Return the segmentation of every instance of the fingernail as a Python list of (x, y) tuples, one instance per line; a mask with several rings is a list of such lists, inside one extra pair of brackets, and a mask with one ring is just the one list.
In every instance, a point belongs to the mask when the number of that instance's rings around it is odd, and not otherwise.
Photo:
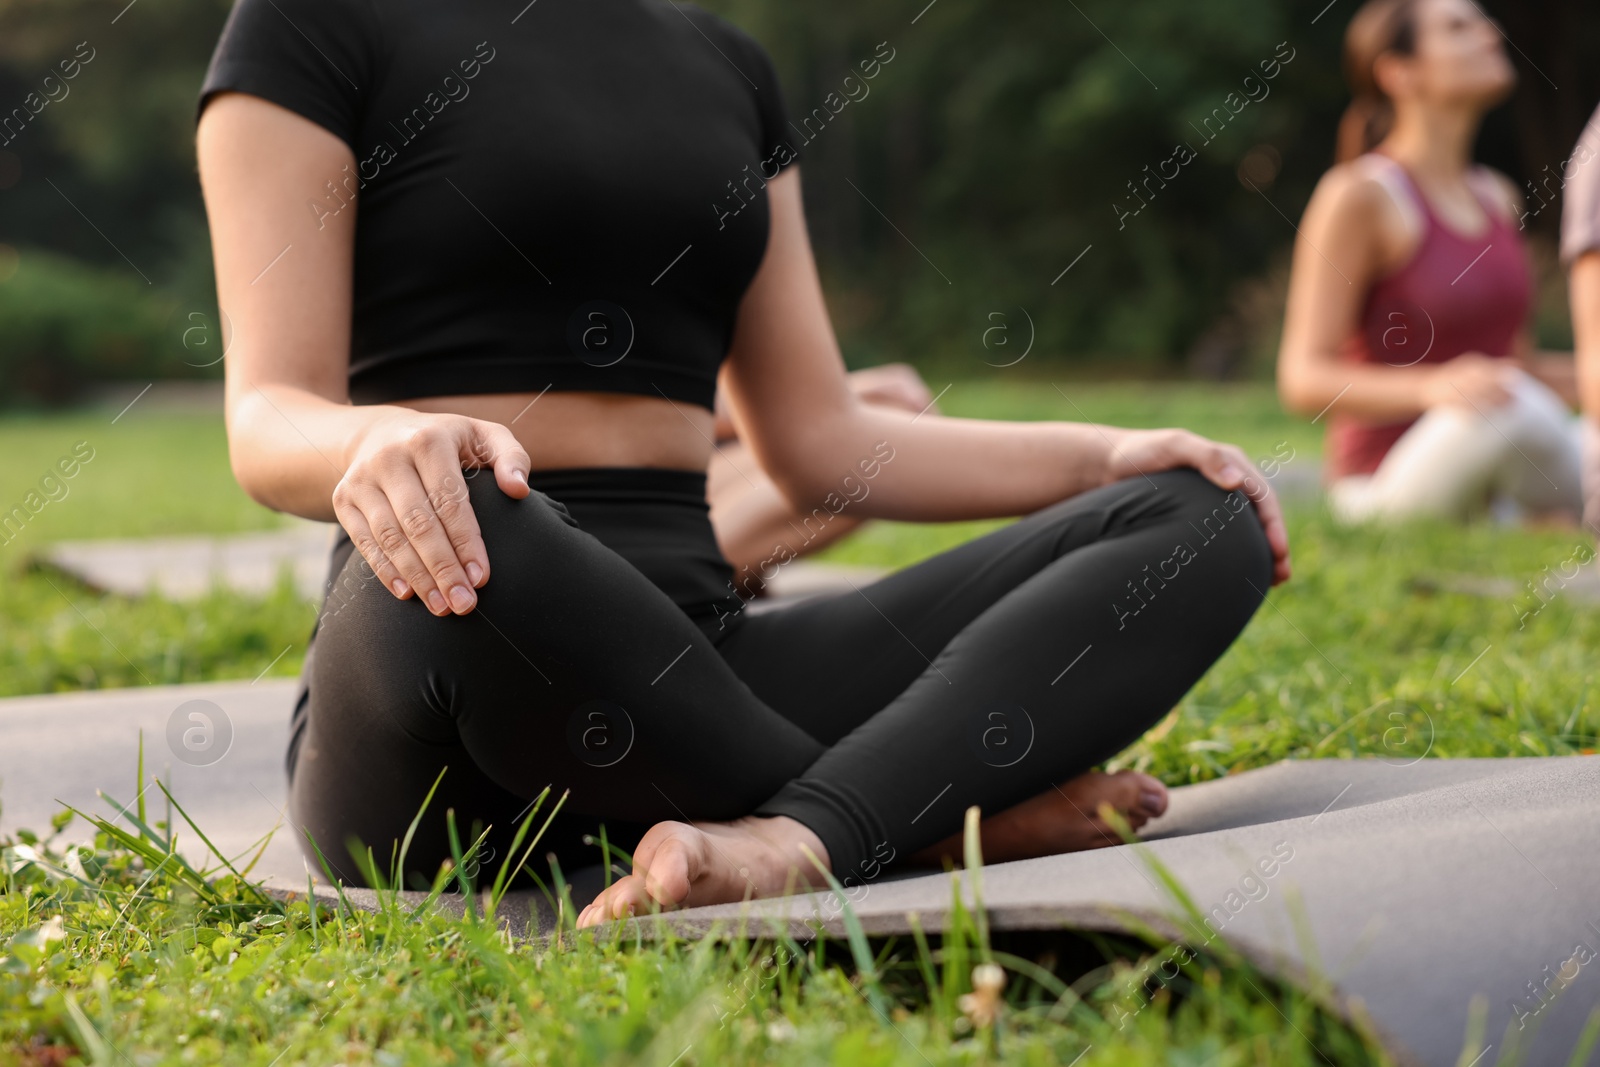
[(465, 569), (471, 583), (475, 587), (480, 586), (483, 576), (482, 568), (474, 562), (468, 562)]
[(527, 485), (527, 479), (526, 474), (518, 469), (514, 469), (512, 472), (512, 479), (517, 482), (525, 486)]
[(447, 612), (447, 606), (441, 594), (435, 589), (430, 591), (427, 595), (427, 601), (430, 611), (437, 615), (441, 615)]
[(391, 586), (395, 595), (400, 598), (406, 597), (410, 591), (408, 584), (403, 579), (396, 579)]
[(457, 584), (450, 589), (450, 597), (451, 605), (457, 613), (466, 613), (474, 606), (476, 599), (472, 592), (465, 586)]
[(1239, 479), (1243, 477), (1242, 472), (1235, 466), (1230, 464), (1223, 467), (1220, 472), (1220, 476), (1225, 480), (1231, 481)]
[(1142, 806), (1152, 814), (1159, 815), (1165, 810), (1165, 798), (1159, 793), (1149, 790), (1144, 790), (1140, 793)]

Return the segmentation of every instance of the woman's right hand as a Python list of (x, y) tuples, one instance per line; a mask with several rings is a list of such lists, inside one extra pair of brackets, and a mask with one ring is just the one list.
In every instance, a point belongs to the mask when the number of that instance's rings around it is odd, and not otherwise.
[(1422, 399), (1424, 408), (1442, 405), (1481, 409), (1496, 407), (1511, 400), (1513, 378), (1518, 369), (1518, 362), (1510, 358), (1492, 357), (1476, 352), (1468, 352), (1433, 367), (1424, 382)]
[(466, 478), (490, 467), (500, 489), (516, 500), (528, 496), (529, 457), (507, 426), (463, 416), (399, 410), (378, 416), (360, 436), (345, 473), (331, 494), (335, 512), (354, 545), (384, 584), (400, 600), (415, 595), (435, 616), (469, 613), (477, 604), (476, 592), (490, 577), (489, 559), (467, 495)]

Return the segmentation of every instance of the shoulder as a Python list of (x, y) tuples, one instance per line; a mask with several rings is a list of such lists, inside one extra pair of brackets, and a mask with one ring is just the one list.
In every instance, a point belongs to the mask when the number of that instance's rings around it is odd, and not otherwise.
[(1319, 180), (1307, 208), (1308, 220), (1314, 215), (1327, 223), (1342, 225), (1354, 223), (1379, 223), (1413, 206), (1397, 166), (1378, 157), (1364, 156), (1334, 166)]
[(237, 0), (230, 12), (212, 56), (197, 104), (199, 113), (216, 94), (231, 91), (257, 96), (297, 113), (330, 130), (353, 147), (361, 110), (376, 81), (382, 45), (378, 12), (373, 0)]
[(375, 33), (380, 14), (374, 0), (235, 0), (221, 38), (226, 42), (246, 34), (266, 34), (299, 39), (302, 44), (323, 37), (356, 38)]
[(692, 26), (697, 35), (709, 42), (752, 83), (764, 88), (774, 77), (772, 63), (765, 49), (752, 34), (728, 20), (691, 3), (677, 3), (667, 0), (667, 5), (673, 9)]

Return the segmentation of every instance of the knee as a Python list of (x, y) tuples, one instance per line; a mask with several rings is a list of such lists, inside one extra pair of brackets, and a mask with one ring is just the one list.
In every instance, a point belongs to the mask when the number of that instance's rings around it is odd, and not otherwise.
[(1193, 468), (1183, 468), (1152, 475), (1169, 509), (1169, 519), (1184, 546), (1199, 555), (1210, 557), (1216, 561), (1212, 566), (1240, 574), (1264, 590), (1271, 579), (1272, 552), (1251, 497), (1266, 489), (1264, 478), (1252, 471), (1240, 489), (1224, 490)]
[(534, 489), (522, 500), (512, 499), (498, 485), (491, 470), (465, 471), (469, 502), (487, 549), (493, 551), (497, 542), (507, 542), (512, 546), (526, 546), (530, 538), (541, 538), (553, 535), (561, 530), (578, 527), (565, 505)]

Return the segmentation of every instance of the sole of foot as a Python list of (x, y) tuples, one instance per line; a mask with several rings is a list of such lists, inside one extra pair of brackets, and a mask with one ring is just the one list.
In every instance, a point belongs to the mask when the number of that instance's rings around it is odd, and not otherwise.
[(663, 822), (651, 827), (634, 851), (634, 872), (617, 880), (578, 915), (577, 925), (582, 928), (655, 910), (734, 902), (751, 898), (778, 895), (822, 881), (807, 852), (826, 867), (829, 858), (819, 838), (801, 823), (785, 817), (749, 818), (726, 823)]

